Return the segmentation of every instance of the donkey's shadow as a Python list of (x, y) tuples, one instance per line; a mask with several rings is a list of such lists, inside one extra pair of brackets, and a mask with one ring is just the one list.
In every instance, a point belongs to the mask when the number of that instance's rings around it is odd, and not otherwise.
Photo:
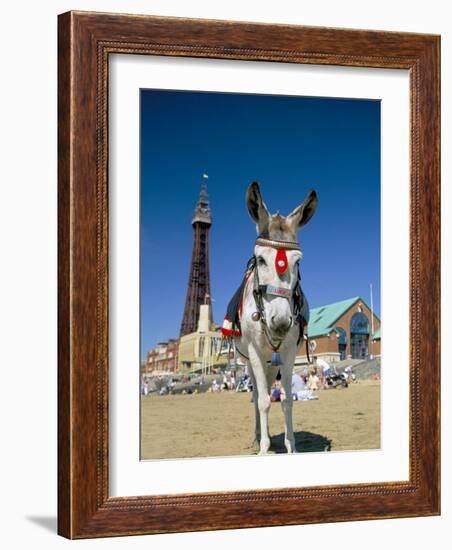
[[(322, 452), (331, 451), (331, 445), (332, 441), (326, 437), (315, 433), (303, 431), (294, 432), (296, 452)], [(271, 436), (271, 445), (270, 450), (278, 454), (287, 452), (284, 442), (284, 432), (273, 436)]]

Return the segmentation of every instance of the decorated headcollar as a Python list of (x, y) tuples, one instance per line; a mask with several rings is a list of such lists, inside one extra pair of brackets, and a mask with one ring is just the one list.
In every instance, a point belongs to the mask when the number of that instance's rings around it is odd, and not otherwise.
[(290, 241), (284, 241), (272, 239), (267, 239), (262, 237), (258, 237), (255, 244), (261, 246), (276, 248), (277, 252), (275, 260), (275, 267), (278, 273), (283, 274), (285, 273), (288, 267), (288, 261), (286, 253), (286, 250), (297, 250), (301, 251), (300, 245), (296, 242)]

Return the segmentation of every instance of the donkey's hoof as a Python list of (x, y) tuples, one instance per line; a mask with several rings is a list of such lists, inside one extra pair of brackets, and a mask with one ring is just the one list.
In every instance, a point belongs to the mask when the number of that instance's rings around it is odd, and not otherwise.
[(284, 442), (284, 446), (286, 447), (287, 453), (288, 453), (292, 454), (297, 452), (297, 450), (295, 446), (295, 441), (291, 441), (288, 439), (287, 438)]
[(268, 442), (261, 442), (260, 448), (259, 455), (267, 455), (270, 448), (270, 441), (266, 441)]

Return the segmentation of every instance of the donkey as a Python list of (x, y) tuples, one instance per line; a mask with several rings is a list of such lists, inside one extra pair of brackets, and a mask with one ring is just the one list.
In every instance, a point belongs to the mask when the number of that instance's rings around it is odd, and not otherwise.
[(258, 182), (253, 182), (247, 190), (246, 201), (249, 214), (256, 224), (258, 237), (255, 244), (254, 254), (249, 263), (246, 276), (236, 296), (240, 295), (240, 305), (236, 319), (226, 316), (223, 334), (233, 339), (236, 351), (247, 361), (253, 386), (253, 399), (256, 419), (255, 436), (260, 445), (259, 455), (266, 455), (270, 446), (268, 420), (271, 385), (280, 371), (281, 381), (286, 397), (282, 402), (285, 424), (285, 446), (288, 453), (296, 452), (292, 418), (292, 374), (297, 348), (309, 319), (309, 309), (299, 284), (299, 263), (302, 257), (301, 249), (297, 239), (297, 231), (310, 220), (316, 210), (318, 201), (315, 191), (311, 190), (304, 201), (285, 218), (278, 213), (270, 214), (262, 198)]

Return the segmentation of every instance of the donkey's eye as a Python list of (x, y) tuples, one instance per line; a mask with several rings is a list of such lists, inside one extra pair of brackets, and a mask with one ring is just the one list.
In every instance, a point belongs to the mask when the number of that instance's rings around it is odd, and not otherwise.
[(267, 265), (265, 259), (261, 256), (260, 255), (257, 259), (257, 262), (259, 266), (265, 266)]

